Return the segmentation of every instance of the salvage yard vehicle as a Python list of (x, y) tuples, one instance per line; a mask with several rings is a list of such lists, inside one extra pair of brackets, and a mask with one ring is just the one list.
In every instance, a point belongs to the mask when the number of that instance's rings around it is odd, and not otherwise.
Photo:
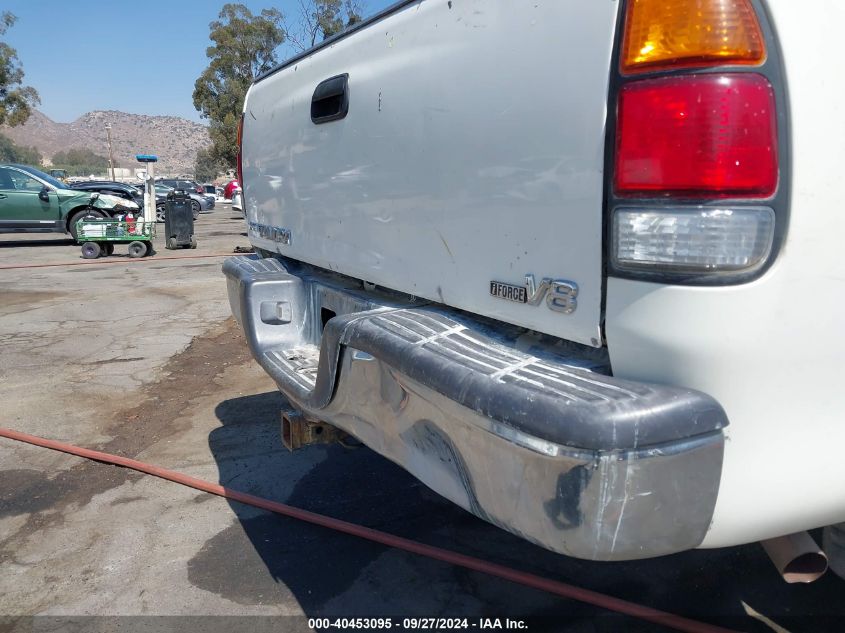
[(232, 210), (238, 212), (243, 213), (243, 197), (242, 190), (238, 189), (235, 189), (232, 194), (231, 204)]
[(83, 218), (96, 219), (109, 218), (116, 214), (140, 209), (133, 201), (116, 196), (77, 190), (33, 167), (15, 164), (0, 164), (0, 232), (51, 232), (68, 233), (77, 240), (77, 221)]
[(168, 187), (174, 190), (182, 189), (189, 193), (192, 199), (192, 207), (194, 212), (195, 220), (199, 213), (212, 211), (215, 206), (216, 200), (215, 196), (207, 193), (203, 186), (192, 180), (180, 179), (158, 179), (155, 184)]
[(189, 192), (201, 194), (205, 194), (204, 188), (193, 180), (179, 179), (157, 179), (155, 184), (166, 186), (175, 189), (182, 189)]
[(215, 202), (223, 199), (222, 193), (222, 189), (217, 187), (213, 184), (208, 183), (201, 185), (204, 191), (204, 195), (208, 197), (213, 197), (215, 200)]
[(131, 185), (123, 183), (111, 181), (82, 181), (69, 185), (74, 189), (84, 191), (91, 191), (119, 197), (135, 202), (143, 210), (143, 191)]
[(206, 193), (198, 194), (205, 199), (206, 203), (205, 207), (207, 212), (213, 211), (216, 205), (217, 200), (216, 195)]
[(838, 59), (845, 4), (783, 0), (628, 0), (616, 2), (417, 0), (399, 3), (259, 77), (248, 91), (241, 123), (239, 169), (250, 240), (260, 257), (226, 260), (230, 304), (254, 356), (293, 405), (285, 425), (327, 423), (350, 433), (462, 507), (549, 550), (591, 560), (628, 560), (759, 541), (790, 547), (787, 535), (826, 526), (826, 552), (843, 574), (845, 518), (845, 460), (829, 449), (845, 445), (845, 394), (838, 374), (845, 357), (840, 321), (845, 305), (845, 259), (840, 254), (845, 215), (841, 214), (838, 169), (845, 161), (843, 84), (830, 76), (832, 60)]
[[(201, 212), (209, 212), (213, 210), (215, 206), (213, 198), (199, 194), (187, 188), (186, 192), (191, 199), (191, 207), (194, 220), (197, 220)], [(157, 222), (164, 222), (166, 211), (166, 207), (167, 195), (175, 190), (173, 187), (156, 183), (155, 187), (157, 203), (156, 204), (156, 216)]]
[(224, 199), (231, 200), (235, 191), (241, 188), (240, 187), (238, 180), (232, 180), (225, 184), (223, 189), (223, 193)]

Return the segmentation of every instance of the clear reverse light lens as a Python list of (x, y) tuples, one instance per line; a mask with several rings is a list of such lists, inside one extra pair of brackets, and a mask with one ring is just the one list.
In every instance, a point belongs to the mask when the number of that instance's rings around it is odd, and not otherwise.
[(612, 237), (613, 263), (616, 268), (653, 271), (705, 273), (732, 272), (752, 270), (763, 264), (771, 251), (774, 234), (775, 217), (772, 209), (761, 207), (725, 208), (699, 207), (654, 210), (643, 208), (621, 208), (616, 210), (613, 217)]

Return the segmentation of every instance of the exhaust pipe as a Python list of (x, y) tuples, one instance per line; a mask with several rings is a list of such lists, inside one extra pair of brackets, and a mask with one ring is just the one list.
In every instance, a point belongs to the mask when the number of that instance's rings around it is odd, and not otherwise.
[(762, 541), (761, 544), (777, 569), (787, 583), (810, 583), (818, 579), (826, 572), (828, 565), (827, 556), (806, 531)]

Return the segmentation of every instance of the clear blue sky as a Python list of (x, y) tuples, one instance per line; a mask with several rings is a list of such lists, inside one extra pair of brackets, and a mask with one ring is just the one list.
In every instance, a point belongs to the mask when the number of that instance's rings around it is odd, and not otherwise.
[[(172, 115), (200, 121), (191, 99), (194, 82), (207, 64), (205, 50), (208, 45), (209, 23), (215, 19), (225, 1), (193, 0), (3, 0), (0, 10), (13, 12), (19, 19), (6, 34), (5, 40), (16, 49), (26, 74), (25, 83), (37, 89), (41, 97), (40, 110), (57, 122), (69, 122), (91, 110), (118, 110), (135, 114)], [(245, 1), (252, 13), (259, 13), (262, 8), (277, 7), (293, 22), (297, 15), (297, 0)], [(365, 14), (370, 16), (394, 0), (365, 0)], [(279, 53), (280, 61), (294, 52), (284, 44)]]

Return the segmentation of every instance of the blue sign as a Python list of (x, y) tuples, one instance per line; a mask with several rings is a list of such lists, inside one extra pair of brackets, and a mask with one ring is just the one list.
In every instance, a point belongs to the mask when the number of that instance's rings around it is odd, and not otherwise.
[(144, 163), (150, 163), (157, 162), (158, 160), (157, 156), (153, 155), (140, 154), (136, 156), (136, 161)]

